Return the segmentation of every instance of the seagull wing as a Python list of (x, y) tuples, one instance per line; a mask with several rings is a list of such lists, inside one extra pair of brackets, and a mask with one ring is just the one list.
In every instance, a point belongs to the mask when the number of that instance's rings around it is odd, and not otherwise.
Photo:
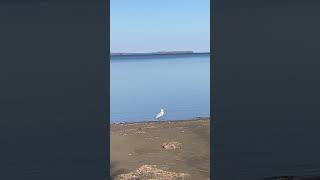
[(162, 113), (161, 112), (156, 115), (156, 119), (157, 119), (162, 116)]

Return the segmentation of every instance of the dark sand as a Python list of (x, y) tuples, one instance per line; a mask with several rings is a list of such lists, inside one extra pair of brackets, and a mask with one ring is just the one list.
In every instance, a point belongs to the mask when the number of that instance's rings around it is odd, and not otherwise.
[[(113, 178), (118, 177), (118, 179), (127, 179), (125, 178), (119, 178), (120, 174), (132, 173), (137, 169), (145, 165), (155, 165), (161, 171), (177, 173), (183, 173), (190, 174), (179, 179), (186, 179), (208, 180), (210, 177), (210, 123), (209, 119), (198, 119), (200, 120), (151, 122), (145, 123), (121, 124), (112, 124), (110, 129), (111, 141), (110, 147), (111, 152), (110, 156), (111, 160), (111, 174)], [(166, 142), (176, 142), (181, 143), (176, 149), (166, 150), (160, 145)], [(150, 179), (151, 177), (139, 177), (138, 179)], [(163, 179), (170, 179), (168, 172), (168, 177)], [(157, 177), (153, 177), (155, 179), (161, 179)]]

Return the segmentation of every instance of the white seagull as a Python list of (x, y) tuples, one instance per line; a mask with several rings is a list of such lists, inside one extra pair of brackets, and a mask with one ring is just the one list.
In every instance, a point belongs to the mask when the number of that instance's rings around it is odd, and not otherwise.
[(157, 114), (155, 118), (158, 119), (159, 119), (159, 118), (164, 116), (164, 109), (161, 109), (159, 113)]

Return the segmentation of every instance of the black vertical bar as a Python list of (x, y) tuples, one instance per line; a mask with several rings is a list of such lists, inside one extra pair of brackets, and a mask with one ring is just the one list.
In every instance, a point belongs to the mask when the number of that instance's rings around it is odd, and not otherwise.
[(12, 0), (0, 3), (0, 84), (0, 179), (7, 180), (21, 179), (28, 180), (75, 179), (80, 180), (97, 179), (105, 179), (109, 177), (109, 137), (108, 131), (109, 126), (108, 99), (109, 95), (108, 82), (109, 67), (106, 61), (109, 52), (108, 35), (108, 1), (101, 0), (87, 1), (44, 1), (34, 0), (29, 2)]

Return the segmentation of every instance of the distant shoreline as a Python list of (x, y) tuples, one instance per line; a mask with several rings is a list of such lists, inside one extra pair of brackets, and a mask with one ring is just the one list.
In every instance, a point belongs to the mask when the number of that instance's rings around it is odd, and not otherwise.
[(182, 52), (160, 52), (144, 53), (111, 53), (110, 56), (140, 56), (157, 55), (189, 55), (206, 54), (210, 54), (210, 52), (196, 52), (188, 51), (184, 51)]

